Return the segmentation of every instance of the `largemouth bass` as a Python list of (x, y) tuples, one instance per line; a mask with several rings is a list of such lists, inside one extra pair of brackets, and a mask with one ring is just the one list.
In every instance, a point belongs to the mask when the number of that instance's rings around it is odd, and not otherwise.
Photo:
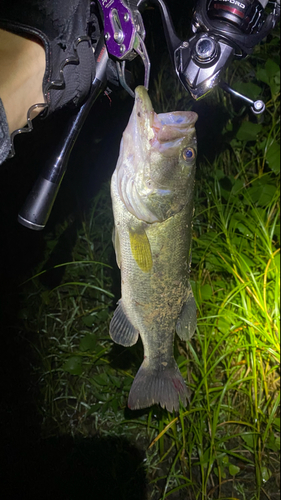
[(189, 393), (173, 356), (175, 330), (181, 339), (186, 340), (192, 336), (196, 327), (196, 306), (189, 282), (190, 253), (196, 149), (196, 138), (194, 125), (197, 119), (196, 112), (174, 112), (156, 115), (146, 89), (140, 85), (135, 92), (135, 104), (121, 142), (119, 158), (111, 182), (111, 191), (115, 228), (113, 237), (117, 262), (120, 268), (122, 297), (119, 301), (110, 324), (110, 336), (115, 342), (124, 346), (133, 346), (141, 336), (144, 349), (144, 360), (134, 380), (129, 394), (128, 405), (130, 409), (140, 409), (158, 403), (169, 411), (179, 410), (179, 400), (186, 406)]

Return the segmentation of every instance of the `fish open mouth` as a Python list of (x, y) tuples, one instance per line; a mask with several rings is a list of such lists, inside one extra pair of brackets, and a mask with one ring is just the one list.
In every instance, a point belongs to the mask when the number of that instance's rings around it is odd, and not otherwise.
[(151, 142), (151, 146), (155, 146), (157, 142), (161, 144), (168, 142), (171, 143), (185, 137), (188, 131), (193, 128), (198, 117), (197, 114), (191, 111), (179, 111), (156, 114), (153, 109), (152, 104), (147, 91), (144, 86), (138, 86), (135, 90), (135, 113), (142, 132), (146, 131), (148, 138)]
[(157, 114), (155, 112), (154, 120), (152, 126), (155, 133), (155, 139), (160, 143), (172, 142), (182, 138), (186, 136), (188, 130), (194, 127), (197, 117), (196, 113), (188, 111), (175, 111), (177, 112), (172, 112)]

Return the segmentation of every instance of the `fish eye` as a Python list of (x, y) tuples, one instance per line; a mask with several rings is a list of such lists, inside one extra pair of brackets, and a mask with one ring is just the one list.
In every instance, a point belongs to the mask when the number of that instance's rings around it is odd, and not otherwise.
[(183, 159), (186, 161), (190, 161), (191, 159), (195, 158), (195, 152), (193, 148), (185, 148), (182, 152)]

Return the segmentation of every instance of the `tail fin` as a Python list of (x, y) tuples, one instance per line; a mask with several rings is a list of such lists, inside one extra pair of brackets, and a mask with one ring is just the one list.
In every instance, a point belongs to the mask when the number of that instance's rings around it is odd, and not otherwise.
[(190, 397), (190, 392), (186, 386), (175, 360), (172, 366), (163, 369), (163, 365), (159, 368), (150, 367), (145, 360), (144, 360), (133, 382), (130, 392), (128, 402), (128, 407), (133, 410), (138, 409), (145, 408), (158, 403), (164, 408), (171, 412), (174, 410), (179, 411), (179, 399), (185, 407)]

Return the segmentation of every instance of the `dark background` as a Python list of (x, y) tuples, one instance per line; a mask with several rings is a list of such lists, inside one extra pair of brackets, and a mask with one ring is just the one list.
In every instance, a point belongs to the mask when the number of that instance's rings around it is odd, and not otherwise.
[[(20, 225), (17, 221), (17, 214), (45, 162), (50, 160), (62, 137), (65, 124), (72, 111), (66, 108), (45, 119), (37, 118), (34, 122), (34, 129), (31, 133), (17, 136), (15, 140), (16, 156), (0, 166), (1, 180), (0, 191), (0, 310), (1, 348), (0, 378), (2, 387), (0, 412), (2, 460), (6, 465), (1, 469), (3, 489), (2, 498), (61, 498), (74, 499), (89, 496), (93, 498), (142, 500), (146, 498), (145, 487), (145, 474), (142, 464), (143, 454), (125, 440), (111, 439), (105, 441), (98, 438), (80, 442), (67, 437), (42, 441), (40, 434), (40, 417), (36, 411), (36, 386), (31, 376), (32, 353), (17, 315), (20, 305), (20, 283), (32, 275), (32, 270), (42, 260), (45, 248), (44, 232), (35, 232)], [(111, 87), (113, 91), (109, 96), (103, 94), (94, 105), (75, 144), (69, 161), (68, 168), (45, 231), (51, 231), (68, 217), (78, 221), (80, 213), (86, 209), (91, 199), (98, 191), (103, 182), (109, 180), (117, 160), (120, 140), (133, 106), (133, 99), (122, 90)], [(200, 116), (197, 129), (200, 155), (213, 158), (216, 144), (220, 141), (220, 130), (224, 118), (216, 107), (207, 102), (192, 105)], [(151, 82), (158, 71), (158, 62), (167, 51), (159, 10), (151, 6), (143, 15), (147, 33), (147, 47), (152, 65)], [(193, 3), (188, 1), (170, 0), (169, 5), (178, 35), (185, 39), (190, 35), (190, 16)], [(69, 234), (64, 243), (65, 252), (70, 252), (74, 241), (73, 234)], [(136, 69), (137, 80), (133, 84), (141, 83), (142, 73)], [(113, 487), (103, 489), (108, 477)], [(66, 254), (61, 253), (61, 262), (65, 261)]]

